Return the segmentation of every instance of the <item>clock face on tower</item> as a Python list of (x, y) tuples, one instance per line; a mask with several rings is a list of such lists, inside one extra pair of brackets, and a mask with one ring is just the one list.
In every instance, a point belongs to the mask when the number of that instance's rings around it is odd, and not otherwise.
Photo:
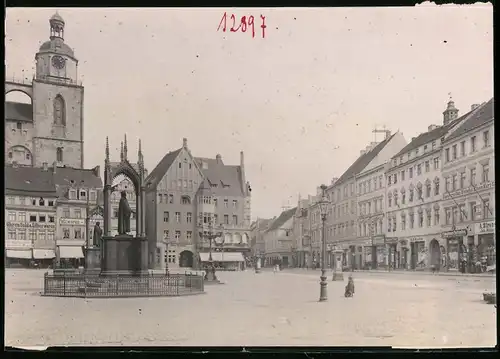
[(52, 65), (57, 69), (63, 69), (65, 66), (65, 59), (62, 57), (57, 55), (52, 57)]

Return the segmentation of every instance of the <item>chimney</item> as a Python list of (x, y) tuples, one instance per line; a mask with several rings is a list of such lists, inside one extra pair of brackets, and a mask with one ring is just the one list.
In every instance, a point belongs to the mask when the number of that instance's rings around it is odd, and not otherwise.
[(93, 172), (95, 176), (100, 178), (100, 167), (99, 165), (93, 168)]
[(412, 143), (416, 138), (417, 137), (412, 137), (411, 140)]
[(217, 154), (216, 157), (216, 161), (219, 165), (222, 161), (222, 159), (220, 154)]
[(438, 128), (440, 126), (436, 125), (433, 124), (428, 127), (428, 132), (432, 131)]
[(53, 168), (53, 173), (56, 173), (57, 163), (55, 160), (53, 163), (53, 167), (52, 170)]
[(471, 107), (471, 111), (473, 111), (474, 110), (480, 106), (480, 104), (472, 104)]
[(187, 138), (183, 138), (183, 148), (187, 149), (188, 145), (187, 144)]
[(391, 135), (391, 131), (390, 130), (386, 130), (385, 133), (385, 139), (388, 139)]
[(44, 172), (47, 172), (48, 170), (48, 164), (47, 162), (43, 162), (42, 164), (42, 168)]
[(367, 152), (365, 150), (361, 150), (360, 152), (360, 156), (362, 156)]
[(366, 153), (370, 152), (372, 148), (371, 145), (368, 145), (365, 150)]
[(332, 178), (331, 185), (334, 185), (338, 179), (339, 178), (336, 177)]

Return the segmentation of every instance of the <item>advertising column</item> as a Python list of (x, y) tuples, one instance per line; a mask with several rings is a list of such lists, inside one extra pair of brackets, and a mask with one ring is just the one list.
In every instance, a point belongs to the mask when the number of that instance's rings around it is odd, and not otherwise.
[(495, 234), (495, 220), (490, 220), (481, 222), (475, 224), (475, 232), (478, 236), (478, 253), (479, 259), (481, 263), (482, 270), (492, 270), (496, 263), (496, 246), (494, 232)]

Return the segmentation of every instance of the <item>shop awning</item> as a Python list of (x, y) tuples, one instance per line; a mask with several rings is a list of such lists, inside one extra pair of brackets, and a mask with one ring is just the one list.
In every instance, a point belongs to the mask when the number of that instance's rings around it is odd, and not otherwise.
[[(212, 260), (215, 262), (244, 262), (244, 258), (242, 253), (240, 252), (212, 252)], [(200, 253), (200, 258), (202, 262), (206, 262), (209, 261), (209, 253)]]
[(82, 258), (84, 257), (82, 249), (80, 246), (59, 246), (59, 257), (62, 258)]
[(31, 249), (27, 250), (6, 250), (6, 254), (8, 258), (28, 259), (32, 259), (32, 253)]
[(33, 249), (33, 258), (36, 259), (52, 259), (56, 257), (55, 252), (54, 250), (50, 249)]

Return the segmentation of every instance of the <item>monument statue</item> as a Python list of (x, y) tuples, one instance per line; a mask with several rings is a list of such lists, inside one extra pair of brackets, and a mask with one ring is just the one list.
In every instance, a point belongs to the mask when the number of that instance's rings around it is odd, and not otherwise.
[(97, 247), (100, 247), (101, 245), (101, 240), (103, 231), (101, 227), (100, 226), (100, 222), (96, 222), (93, 232), (93, 245)]
[(119, 235), (127, 234), (130, 230), (130, 219), (132, 211), (127, 200), (125, 191), (121, 191), (121, 198), (119, 203), (118, 214), (118, 231)]

